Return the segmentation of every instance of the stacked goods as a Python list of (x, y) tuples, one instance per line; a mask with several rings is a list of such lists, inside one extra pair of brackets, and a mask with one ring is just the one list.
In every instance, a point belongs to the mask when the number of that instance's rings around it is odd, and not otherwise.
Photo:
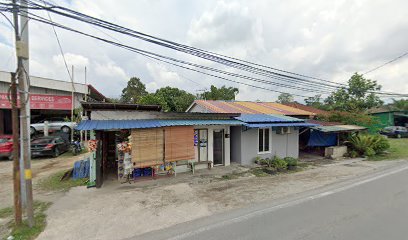
[(98, 140), (89, 140), (88, 143), (88, 151), (91, 152), (95, 152), (97, 149)]

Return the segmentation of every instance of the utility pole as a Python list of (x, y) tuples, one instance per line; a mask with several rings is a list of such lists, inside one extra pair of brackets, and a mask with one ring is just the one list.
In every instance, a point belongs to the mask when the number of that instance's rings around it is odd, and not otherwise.
[[(74, 122), (74, 88), (75, 90), (74, 83), (74, 67), (72, 64), (72, 71), (71, 76), (72, 80), (71, 78), (72, 87), (71, 98), (72, 96), (71, 105), (71, 123)], [(74, 130), (71, 126), (71, 132), (70, 130), (71, 138), (71, 143), (74, 139)]]
[(12, 121), (13, 143), (13, 150), (12, 154), (13, 158), (13, 177), (14, 199), (14, 216), (16, 226), (21, 225), (22, 221), (22, 215), (21, 192), (20, 172), (19, 153), (19, 144), (18, 137), (19, 139), (18, 118), (18, 108), (16, 78), (15, 73), (11, 73), (11, 94), (12, 116)]
[[(20, 135), (21, 142), (20, 147), (23, 153), (21, 157), (24, 161), (24, 174), (26, 194), (26, 213), (29, 227), (33, 227), (34, 225), (33, 197), (32, 188), (32, 182), (30, 138), (30, 110), (29, 87), (29, 65), (28, 58), (29, 60), (28, 37), (28, 19), (26, 11), (21, 12), (20, 24), (21, 26), (21, 34), (19, 31), (18, 13), (19, 11), (17, 3), (17, 0), (13, 0), (14, 10), (13, 12), (16, 37), (17, 68), (18, 76), (18, 81), (20, 93), (20, 119), (21, 137)], [(27, 12), (27, 2), (22, 0), (21, 5)]]

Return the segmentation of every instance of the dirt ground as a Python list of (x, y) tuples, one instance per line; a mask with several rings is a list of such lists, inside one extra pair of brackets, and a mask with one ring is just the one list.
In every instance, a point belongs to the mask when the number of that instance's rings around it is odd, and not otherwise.
[[(33, 186), (33, 192), (35, 200), (43, 200), (51, 202), (58, 197), (56, 193), (51, 194), (40, 191), (36, 186), (36, 183), (41, 179), (49, 176), (56, 172), (67, 169), (72, 168), (75, 161), (82, 159), (87, 155), (72, 156), (70, 153), (67, 153), (62, 155), (57, 158), (36, 158), (32, 160)], [(0, 160), (0, 208), (8, 207), (13, 205), (13, 193), (12, 170), (13, 162), (6, 160)]]
[[(391, 161), (373, 162), (357, 160), (345, 160), (341, 161), (320, 161), (311, 165), (304, 170), (295, 173), (274, 175), (266, 177), (257, 177), (248, 172), (248, 169), (236, 165), (208, 170), (200, 170), (194, 176), (190, 174), (180, 174), (176, 177), (126, 184), (120, 184), (115, 180), (106, 181), (102, 189), (87, 189), (83, 187), (75, 187), (56, 201), (48, 211), (47, 226), (45, 230), (37, 239), (121, 239), (134, 236), (173, 225), (227, 210), (246, 206), (260, 202), (280, 198), (313, 189), (375, 171), (398, 163), (398, 161)], [(221, 176), (232, 173), (238, 173), (239, 177), (227, 180)]]

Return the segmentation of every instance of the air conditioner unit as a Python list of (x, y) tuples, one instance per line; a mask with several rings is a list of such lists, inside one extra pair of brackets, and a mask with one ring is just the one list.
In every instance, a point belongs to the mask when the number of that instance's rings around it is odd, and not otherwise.
[(282, 134), (280, 135), (286, 134), (290, 134), (291, 132), (290, 127), (278, 127), (276, 131), (276, 134)]

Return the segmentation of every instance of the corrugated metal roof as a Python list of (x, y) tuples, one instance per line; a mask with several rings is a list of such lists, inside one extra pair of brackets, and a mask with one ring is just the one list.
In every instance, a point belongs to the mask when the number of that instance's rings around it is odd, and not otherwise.
[(196, 100), (194, 103), (206, 109), (210, 112), (217, 113), (230, 113), (253, 114), (270, 114), (298, 116), (311, 116), (316, 114), (306, 111), (292, 107), (277, 103), (269, 102), (261, 102), (239, 101), (226, 101), (204, 100)]
[(284, 103), (284, 105), (292, 107), (306, 111), (321, 115), (328, 115), (330, 112), (313, 107), (302, 104), (295, 102), (291, 103)]
[(258, 128), (275, 127), (310, 127), (319, 126), (316, 124), (314, 124), (302, 122), (294, 122), (290, 123), (252, 123), (244, 124), (244, 126), (251, 128)]
[(314, 130), (317, 130), (323, 132), (350, 132), (359, 131), (367, 129), (366, 127), (363, 127), (355, 125), (337, 125), (333, 126), (321, 126), (313, 127)]
[(206, 125), (242, 125), (242, 122), (237, 120), (232, 119), (222, 120), (195, 120), (189, 119), (185, 120), (175, 119), (149, 119), (147, 120), (89, 120), (81, 121), (76, 128), (78, 130), (104, 130), (127, 129), (154, 128), (160, 127), (173, 126), (183, 126)]
[(235, 117), (235, 119), (248, 123), (265, 123), (284, 122), (304, 122), (304, 120), (286, 116), (281, 115), (263, 114), (242, 114), (241, 116), (237, 117)]

